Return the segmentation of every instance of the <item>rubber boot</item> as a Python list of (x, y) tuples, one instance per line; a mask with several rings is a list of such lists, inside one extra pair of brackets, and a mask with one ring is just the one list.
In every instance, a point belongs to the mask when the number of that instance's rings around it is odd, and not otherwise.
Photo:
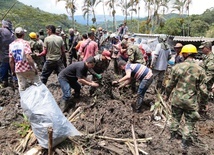
[(135, 107), (135, 112), (139, 113), (140, 111), (141, 113), (141, 109), (143, 102), (143, 98), (142, 97), (138, 97)]
[(159, 90), (163, 89), (162, 88), (162, 81), (157, 81), (156, 89)]
[(188, 141), (186, 139), (182, 139), (182, 144), (181, 142), (182, 149), (186, 150), (188, 147)]

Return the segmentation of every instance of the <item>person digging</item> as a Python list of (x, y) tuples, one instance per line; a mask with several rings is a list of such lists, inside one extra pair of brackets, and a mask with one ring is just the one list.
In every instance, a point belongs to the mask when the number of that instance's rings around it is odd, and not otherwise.
[(112, 82), (113, 85), (117, 85), (121, 83), (121, 82), (125, 82), (123, 84), (119, 85), (119, 88), (123, 87), (131, 82), (131, 78), (133, 78), (140, 81), (140, 84), (138, 88), (137, 95), (138, 96), (137, 101), (134, 106), (132, 104), (133, 112), (137, 112), (137, 113), (141, 112), (141, 108), (143, 103), (144, 96), (147, 90), (151, 84), (153, 80), (153, 77), (152, 70), (145, 66), (145, 65), (139, 63), (131, 64), (133, 63), (128, 63), (122, 60), (121, 59), (118, 63), (118, 65), (119, 69), (124, 70), (125, 70), (125, 76), (118, 80)]

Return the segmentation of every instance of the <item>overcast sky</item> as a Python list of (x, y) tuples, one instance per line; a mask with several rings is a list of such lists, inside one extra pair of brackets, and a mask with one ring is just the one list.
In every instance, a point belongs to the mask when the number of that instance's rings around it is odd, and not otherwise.
[[(39, 7), (40, 9), (51, 13), (62, 14), (64, 13), (67, 14), (65, 8), (65, 2), (61, 1), (61, 2), (56, 3), (56, 0), (17, 0), (27, 5), (31, 5), (34, 7)], [(190, 5), (190, 14), (201, 14), (207, 9), (214, 7), (214, 3), (213, 0), (192, 0), (192, 2)], [(74, 14), (77, 15), (81, 15), (81, 4), (78, 4), (79, 3), (81, 3), (81, 0), (78, 0), (77, 2), (78, 11)], [(97, 8), (96, 10), (96, 14), (103, 14), (102, 11), (102, 5), (100, 5), (98, 10)], [(115, 10), (118, 12), (115, 14), (120, 15), (122, 15), (123, 14), (119, 11), (121, 10)], [(144, 17), (147, 16), (146, 12), (144, 16)], [(106, 14), (108, 14), (107, 11)]]

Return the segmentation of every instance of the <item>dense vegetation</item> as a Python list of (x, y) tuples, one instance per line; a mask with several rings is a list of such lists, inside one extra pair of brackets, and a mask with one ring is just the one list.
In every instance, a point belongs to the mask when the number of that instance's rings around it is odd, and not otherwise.
[[(17, 2), (14, 6), (9, 12), (6, 16), (5, 19), (10, 19), (15, 27), (16, 27), (20, 26), (24, 28), (29, 32), (33, 31), (37, 32), (40, 29), (45, 29), (46, 26), (50, 24), (52, 24), (56, 26), (62, 26), (66, 31), (70, 28), (73, 27), (72, 24), (71, 20), (69, 20), (68, 16), (64, 14), (60, 15), (48, 13), (43, 11), (38, 8), (34, 8), (31, 6), (23, 5), (23, 3)], [(17, 0), (1, 0), (0, 3), (0, 8), (1, 12), (0, 13), (1, 17), (3, 17), (9, 9), (16, 1)], [(81, 30), (84, 30), (84, 26), (77, 24), (76, 27)]]
[[(214, 7), (206, 10), (203, 14), (199, 15), (193, 15), (187, 16), (189, 15), (183, 14), (179, 15), (174, 13), (163, 15), (159, 15), (157, 20), (151, 21), (151, 18), (157, 18), (157, 15), (149, 18), (137, 19), (132, 18), (129, 20), (127, 20), (127, 24), (129, 27), (130, 32), (135, 33), (164, 33), (172, 35), (189, 36), (197, 36), (214, 37)], [(72, 27), (74, 23), (70, 20), (68, 16), (64, 14), (60, 15), (48, 13), (32, 6), (28, 6), (24, 5), (16, 0), (0, 0), (0, 7), (1, 11), (0, 15), (3, 17), (12, 5), (17, 2), (14, 6), (9, 12), (5, 18), (10, 19), (13, 23), (14, 27), (21, 26), (28, 30), (28, 32), (33, 31), (37, 31), (40, 29), (45, 29), (45, 25), (52, 24), (58, 26), (58, 25), (62, 26), (65, 31)], [(75, 23), (75, 28), (76, 26), (81, 33), (86, 32), (91, 27), (97, 26), (101, 26), (105, 28), (106, 25), (108, 25), (108, 30), (114, 30), (114, 26), (113, 21), (106, 21), (109, 23), (105, 23), (98, 25), (95, 20), (94, 25), (87, 25), (87, 26)], [(118, 24), (124, 21), (117, 21)]]

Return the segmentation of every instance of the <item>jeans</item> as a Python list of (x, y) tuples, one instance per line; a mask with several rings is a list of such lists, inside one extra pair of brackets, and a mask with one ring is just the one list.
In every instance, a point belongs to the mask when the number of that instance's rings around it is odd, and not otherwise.
[(144, 98), (144, 96), (147, 90), (151, 84), (153, 80), (153, 76), (149, 79), (143, 79), (140, 83), (138, 90), (138, 95), (143, 98)]
[(8, 73), (10, 70), (10, 68), (9, 63), (5, 62), (0, 62), (0, 82), (6, 81), (7, 83), (8, 81)]
[(62, 99), (65, 100), (69, 100), (71, 96), (71, 88), (73, 88), (76, 94), (80, 94), (80, 91), (81, 87), (79, 83), (76, 81), (79, 79), (75, 78), (74, 78), (68, 82), (62, 78), (58, 78), (58, 80), (60, 84), (63, 94), (63, 95)]
[(55, 71), (57, 75), (65, 68), (63, 63), (61, 59), (57, 61), (53, 61), (47, 60), (44, 65), (42, 71), (41, 77), (41, 81), (45, 84), (46, 84), (49, 77), (53, 71)]

